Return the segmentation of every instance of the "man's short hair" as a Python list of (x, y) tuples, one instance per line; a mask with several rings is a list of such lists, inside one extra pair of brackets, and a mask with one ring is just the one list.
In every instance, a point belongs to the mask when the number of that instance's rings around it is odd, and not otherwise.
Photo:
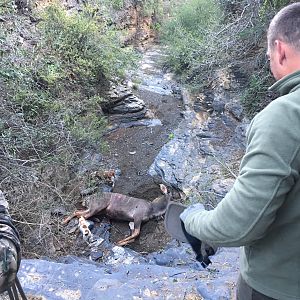
[(296, 49), (300, 51), (300, 2), (294, 3), (285, 7), (277, 13), (271, 22), (268, 31), (268, 44), (271, 49), (274, 45), (275, 40), (278, 39), (291, 45)]

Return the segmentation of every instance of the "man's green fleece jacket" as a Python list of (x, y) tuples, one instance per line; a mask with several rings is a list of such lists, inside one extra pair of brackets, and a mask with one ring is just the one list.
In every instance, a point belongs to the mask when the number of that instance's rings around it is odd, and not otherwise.
[(283, 78), (275, 83), (270, 89), (279, 91), (281, 96), (272, 102), (252, 120), (247, 133), (247, 144), (246, 153), (242, 160), (238, 177), (233, 187), (213, 211), (194, 211), (188, 215), (184, 222), (186, 230), (192, 235), (209, 244), (228, 247), (241, 246), (240, 269), (243, 279), (254, 289), (267, 296), (277, 299), (300, 299), (300, 152), (300, 70)]

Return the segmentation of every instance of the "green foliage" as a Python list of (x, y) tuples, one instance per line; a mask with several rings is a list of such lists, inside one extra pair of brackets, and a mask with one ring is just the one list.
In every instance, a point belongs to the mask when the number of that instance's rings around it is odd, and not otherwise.
[(124, 6), (124, 0), (103, 0), (103, 3), (107, 6), (113, 8), (115, 10), (121, 10)]
[(52, 59), (58, 59), (60, 64), (64, 69), (68, 70), (68, 78), (75, 76), (78, 81), (84, 84), (96, 84), (103, 77), (118, 76), (122, 75), (126, 66), (133, 62), (133, 58), (130, 54), (131, 49), (122, 48), (116, 31), (112, 30), (104, 24), (99, 22), (96, 17), (87, 10), (76, 14), (67, 14), (65, 10), (58, 6), (50, 6), (46, 11), (44, 15), (44, 22), (41, 23), (41, 29), (43, 33), (43, 42), (40, 47), (44, 48), (48, 44), (48, 51)]
[(186, 77), (193, 66), (201, 64), (204, 58), (202, 54), (197, 50), (207, 43), (207, 39), (211, 31), (218, 26), (222, 18), (222, 13), (216, 1), (211, 0), (207, 1), (203, 0), (190, 0), (180, 6), (173, 12), (173, 16), (171, 20), (163, 25), (161, 30), (162, 34), (162, 38), (169, 48), (168, 64), (178, 73), (185, 77)]
[(15, 4), (13, 0), (1, 0), (0, 5), (0, 15), (15, 12), (16, 7)]
[(263, 5), (263, 9), (275, 9), (277, 10), (287, 5), (292, 2), (294, 1), (286, 0), (264, 0)]
[(254, 118), (255, 114), (262, 110), (272, 99), (271, 95), (268, 95), (268, 89), (273, 81), (273, 78), (270, 73), (267, 64), (261, 70), (261, 71), (254, 74), (250, 76), (249, 82), (242, 96), (241, 101), (249, 118)]
[(174, 133), (170, 133), (168, 136), (169, 141), (170, 140), (174, 139), (175, 135)]
[(251, 3), (247, 0), (242, 1), (232, 0), (205, 1), (197, 0), (186, 0), (179, 9), (174, 12), (172, 18), (164, 24), (162, 33), (163, 39), (169, 50), (169, 56), (167, 63), (194, 92), (211, 85), (215, 78), (217, 69), (231, 67), (235, 69), (242, 65), (244, 77), (248, 81), (242, 101), (247, 115), (252, 117), (266, 105), (271, 100), (266, 91), (272, 80), (265, 61), (266, 32), (270, 21), (278, 9), (292, 2), (287, 0), (259, 1)]
[(114, 9), (120, 10), (121, 9), (124, 7), (124, 0), (112, 0), (111, 3)]
[(50, 112), (55, 112), (59, 106), (55, 102), (51, 101), (47, 92), (40, 90), (33, 90), (28, 87), (24, 85), (20, 85), (15, 92), (13, 99), (16, 104), (18, 104), (19, 109), (23, 117), (25, 122), (33, 123), (37, 123), (43, 120), (47, 117)]
[(261, 5), (260, 8), (260, 17), (269, 19), (268, 17), (272, 16), (279, 10), (285, 6), (291, 3), (295, 2), (296, 1), (286, 0), (264, 0)]
[(219, 24), (222, 16), (222, 13), (216, 1), (211, 0), (207, 1), (201, 0), (190, 0), (185, 3), (176, 8), (176, 9), (173, 13), (174, 15), (172, 19), (165, 25), (164, 30), (167, 30), (166, 34), (162, 36), (168, 40), (168, 41), (172, 40), (173, 35), (175, 35), (175, 38), (182, 38), (184, 34), (188, 34), (195, 38), (202, 40), (204, 36), (210, 32), (215, 26)]
[(143, 8), (143, 12), (145, 16), (152, 16), (157, 20), (161, 20), (163, 12), (163, 0), (143, 0), (142, 3)]
[(99, 112), (100, 105), (102, 101), (102, 98), (98, 96), (94, 96), (83, 100), (82, 107), (78, 109), (82, 113), (76, 114), (72, 111), (65, 112), (63, 116), (65, 125), (69, 128), (73, 136), (78, 140), (86, 142), (92, 142), (96, 143), (101, 139), (102, 133), (107, 124), (106, 120)]
[(83, 11), (76, 13), (69, 14), (60, 5), (50, 5), (42, 14), (36, 31), (30, 32), (36, 42), (32, 47), (20, 43), (20, 30), (24, 24), (24, 18), (14, 18), (13, 22), (1, 23), (0, 44), (0, 86), (5, 85), (7, 101), (3, 102), (7, 111), (4, 119), (9, 118), (10, 114), (15, 115), (14, 122), (22, 125), (17, 132), (8, 128), (1, 126), (1, 138), (7, 142), (7, 152), (16, 157), (26, 152), (30, 157), (47, 158), (54, 157), (62, 146), (67, 153), (86, 146), (101, 147), (101, 136), (106, 124), (101, 107), (102, 97), (109, 84), (108, 79), (112, 77), (121, 77), (127, 67), (134, 65), (135, 57), (132, 49), (122, 47), (118, 33), (95, 14), (95, 8), (86, 5)]
[(64, 117), (64, 121), (66, 125), (70, 130), (70, 131), (74, 137), (75, 138), (79, 140), (86, 141), (92, 141), (96, 142), (100, 139), (102, 131), (106, 124), (103, 118), (91, 113), (88, 114), (83, 116), (70, 114), (71, 115), (65, 115)]

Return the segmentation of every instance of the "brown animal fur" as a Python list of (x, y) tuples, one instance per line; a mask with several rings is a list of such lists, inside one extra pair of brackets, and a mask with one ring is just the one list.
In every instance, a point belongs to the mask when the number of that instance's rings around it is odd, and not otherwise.
[(163, 215), (172, 196), (167, 190), (165, 185), (161, 184), (160, 187), (163, 195), (155, 199), (151, 203), (143, 199), (136, 198), (116, 193), (103, 193), (101, 198), (97, 195), (93, 195), (89, 198), (88, 209), (76, 211), (70, 216), (63, 221), (63, 224), (67, 224), (72, 218), (82, 216), (87, 219), (94, 215), (100, 214), (101, 213), (107, 215), (109, 218), (124, 221), (134, 222), (134, 229), (130, 236), (117, 242), (117, 245), (122, 246), (127, 244), (133, 242), (140, 233), (141, 224), (155, 217)]

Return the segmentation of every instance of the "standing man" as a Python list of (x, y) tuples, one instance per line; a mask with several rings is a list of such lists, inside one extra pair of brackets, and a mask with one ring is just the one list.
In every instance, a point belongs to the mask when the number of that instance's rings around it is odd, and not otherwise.
[(271, 70), (277, 82), (270, 89), (279, 92), (280, 96), (270, 104), (254, 118), (250, 125), (247, 135), (247, 146), (246, 153), (241, 163), (239, 175), (233, 187), (213, 211), (206, 211), (193, 206), (186, 209), (180, 216), (188, 233), (197, 238), (211, 245), (229, 247), (242, 246), (240, 261), (240, 275), (237, 291), (237, 299), (241, 300), (260, 299), (278, 299), (283, 300), (300, 299), (300, 121), (300, 3), (295, 3), (282, 9), (272, 20), (268, 32), (268, 54)]

